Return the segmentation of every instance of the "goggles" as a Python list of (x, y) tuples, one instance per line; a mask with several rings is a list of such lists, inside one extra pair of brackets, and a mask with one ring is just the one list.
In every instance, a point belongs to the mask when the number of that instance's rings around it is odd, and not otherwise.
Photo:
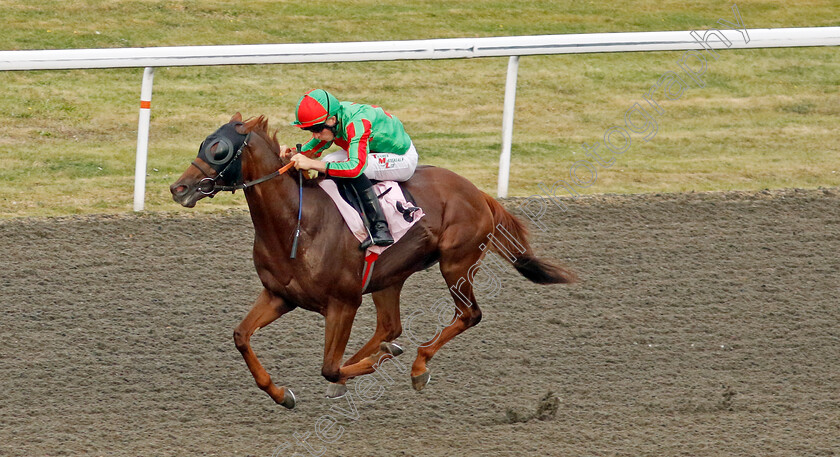
[(302, 129), (313, 133), (318, 133), (329, 127), (324, 123), (320, 123), (311, 126), (305, 127)]

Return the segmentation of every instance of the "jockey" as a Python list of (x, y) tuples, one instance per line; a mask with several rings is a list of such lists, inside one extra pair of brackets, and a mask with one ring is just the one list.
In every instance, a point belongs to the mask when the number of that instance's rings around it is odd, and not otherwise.
[[(418, 163), (418, 154), (401, 121), (378, 106), (339, 101), (331, 94), (321, 89), (314, 89), (304, 94), (297, 104), (295, 121), (290, 124), (313, 133), (312, 139), (302, 146), (300, 153), (291, 158), (298, 170), (315, 170), (356, 192), (362, 205), (370, 237), (359, 247), (364, 250), (371, 244), (386, 246), (394, 243), (371, 180), (407, 181), (413, 174)], [(321, 160), (315, 160), (334, 143), (343, 149), (327, 155)], [(281, 153), (286, 156), (289, 152), (288, 148), (282, 148)]]

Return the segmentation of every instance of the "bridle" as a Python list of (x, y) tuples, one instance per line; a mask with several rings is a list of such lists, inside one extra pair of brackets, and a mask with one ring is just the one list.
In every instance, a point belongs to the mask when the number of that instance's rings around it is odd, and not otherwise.
[(241, 156), (251, 137), (252, 133), (250, 131), (241, 145), (229, 160), (223, 169), (214, 175), (207, 170), (207, 166), (195, 160), (191, 161), (191, 165), (196, 167), (205, 177), (201, 179), (196, 187), (196, 191), (212, 198), (216, 193), (224, 191), (234, 192), (237, 190), (243, 190), (279, 176), (289, 170), (295, 163), (290, 162), (281, 168), (264, 176), (252, 181), (236, 183), (232, 185), (219, 185), (218, 181), (224, 177), (231, 167), (241, 159)]
[[(231, 169), (236, 181), (243, 181), (241, 157), (254, 131), (244, 135), (235, 130), (241, 123), (230, 123), (221, 127), (213, 134), (207, 137), (200, 147), (197, 159), (202, 158), (202, 163), (195, 160), (191, 162), (205, 177), (200, 180), (195, 191), (212, 198), (217, 192), (243, 190), (279, 176), (293, 167), (295, 162), (291, 161), (279, 169), (252, 181), (244, 182), (236, 182), (231, 185), (219, 185), (218, 181), (224, 178), (226, 173)], [(297, 225), (294, 235), (290, 258), (295, 260), (301, 229), (303, 198), (303, 173), (298, 173), (298, 192), (299, 196)], [(232, 153), (234, 146), (233, 135), (244, 136), (241, 145)], [(213, 165), (225, 166), (213, 176), (212, 172), (217, 170)], [(302, 145), (296, 144), (296, 151), (302, 151)], [(215, 157), (218, 153), (225, 154), (222, 158)], [(230, 169), (235, 164), (239, 164), (237, 168)], [(215, 152), (211, 151), (215, 145)], [(213, 170), (206, 170), (207, 166)]]

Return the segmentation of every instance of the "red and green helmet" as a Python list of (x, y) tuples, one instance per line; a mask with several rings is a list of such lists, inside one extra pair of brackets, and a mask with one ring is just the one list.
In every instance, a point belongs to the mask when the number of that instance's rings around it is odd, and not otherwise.
[(322, 89), (313, 89), (304, 94), (298, 102), (295, 114), (295, 121), (290, 124), (302, 128), (322, 123), (324, 123), (329, 117), (337, 114), (340, 107), (338, 99), (328, 92)]

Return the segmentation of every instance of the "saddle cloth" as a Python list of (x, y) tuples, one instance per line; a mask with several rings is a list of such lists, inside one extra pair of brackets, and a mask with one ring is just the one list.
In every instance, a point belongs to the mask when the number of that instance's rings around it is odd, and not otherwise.
[[(375, 193), (380, 196), (379, 201), (388, 224), (390, 231), (395, 243), (418, 221), (424, 216), (423, 209), (418, 209), (412, 213), (411, 221), (406, 220), (403, 213), (397, 207), (413, 207), (414, 203), (408, 203), (398, 183), (393, 181), (382, 181), (374, 184)], [(360, 215), (341, 195), (335, 182), (330, 179), (324, 179), (318, 185), (329, 195), (342, 215), (348, 227), (361, 244), (366, 238), (368, 234)], [(390, 246), (369, 246), (364, 257), (369, 258), (373, 253), (375, 258)]]

